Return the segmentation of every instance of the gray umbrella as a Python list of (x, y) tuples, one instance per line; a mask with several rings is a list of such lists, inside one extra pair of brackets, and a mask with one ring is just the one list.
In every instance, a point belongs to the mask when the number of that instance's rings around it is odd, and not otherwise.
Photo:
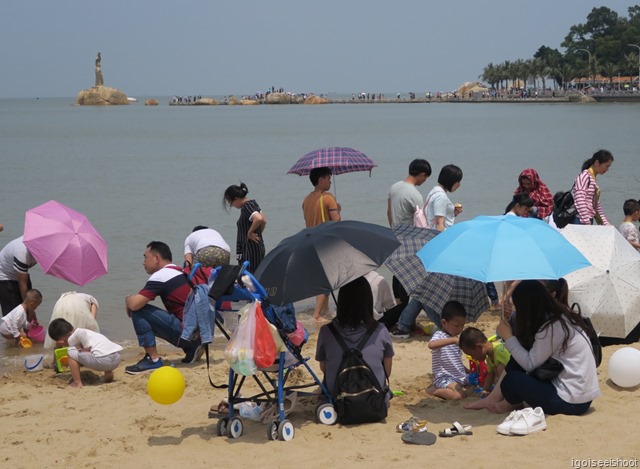
[(465, 307), (468, 321), (475, 321), (480, 314), (488, 309), (488, 298), (485, 284), (475, 280), (457, 276), (426, 271), (423, 262), (416, 256), (416, 252), (437, 235), (438, 231), (407, 225), (398, 225), (393, 228), (393, 232), (402, 245), (388, 257), (385, 264), (393, 273), (411, 296), (436, 312), (440, 314), (445, 303), (453, 300), (460, 301)]
[(378, 268), (385, 260), (400, 244), (390, 229), (379, 225), (352, 220), (336, 222), (327, 222), (312, 228), (304, 229), (298, 233), (281, 241), (263, 260), (255, 273), (256, 277), (267, 292), (269, 301), (273, 304), (279, 305), (300, 300), (324, 293), (329, 293), (352, 280)]

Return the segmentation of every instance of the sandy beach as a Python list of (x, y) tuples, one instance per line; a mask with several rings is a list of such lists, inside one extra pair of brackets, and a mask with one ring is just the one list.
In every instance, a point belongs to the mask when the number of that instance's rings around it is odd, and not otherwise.
[[(464, 402), (443, 402), (424, 392), (431, 379), (431, 356), (426, 344), (429, 336), (419, 336), (408, 340), (396, 341), (391, 388), (404, 391), (404, 396), (394, 398), (386, 422), (356, 426), (326, 426), (314, 422), (314, 402), (301, 400), (289, 417), (295, 427), (295, 437), (291, 442), (267, 441), (267, 425), (245, 420), (245, 433), (238, 439), (216, 436), (216, 419), (207, 418), (209, 407), (225, 397), (225, 391), (213, 389), (208, 382), (205, 360), (193, 365), (180, 365), (181, 352), (168, 345), (160, 346), (164, 360), (175, 362), (186, 379), (186, 390), (181, 400), (170, 406), (157, 405), (145, 392), (148, 375), (126, 376), (124, 366), (140, 358), (140, 348), (127, 348), (113, 383), (103, 384), (98, 375), (90, 371), (81, 372), (86, 387), (78, 390), (68, 388), (69, 373), (56, 374), (50, 369), (34, 373), (21, 370), (4, 372), (0, 389), (0, 406), (2, 466), (20, 469), (77, 467), (118, 468), (230, 467), (239, 468), (272, 467), (286, 468), (347, 466), (374, 468), (409, 467), (428, 464), (440, 467), (458, 467), (462, 462), (480, 468), (513, 467), (579, 467), (590, 461), (609, 460), (608, 467), (637, 467), (640, 450), (636, 431), (637, 419), (635, 413), (640, 409), (639, 388), (621, 389), (608, 379), (608, 359), (620, 346), (605, 347), (603, 362), (598, 372), (602, 395), (587, 414), (581, 417), (547, 416), (547, 431), (521, 437), (498, 435), (495, 429), (505, 416), (463, 409)], [(428, 420), (429, 431), (437, 433), (454, 421), (473, 426), (473, 435), (438, 439), (433, 446), (408, 445), (402, 442), (394, 426), (412, 415)], [(215, 340), (211, 373), (215, 383), (226, 381), (229, 369), (221, 354), (225, 340), (218, 336)], [(487, 312), (474, 325), (490, 333), (498, 323), (496, 313)], [(312, 333), (304, 356), (314, 356), (316, 334)], [(301, 370), (299, 380), (309, 382), (309, 375)], [(312, 369), (319, 371), (317, 363), (311, 359)]]

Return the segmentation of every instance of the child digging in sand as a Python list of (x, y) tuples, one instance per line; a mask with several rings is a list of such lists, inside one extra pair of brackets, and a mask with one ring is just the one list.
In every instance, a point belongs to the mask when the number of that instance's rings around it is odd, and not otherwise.
[[(485, 379), (482, 394), (484, 398), (464, 405), (465, 409), (480, 409), (487, 408), (491, 410), (492, 405), (503, 399), (500, 389), (500, 382), (503, 376), (506, 365), (511, 357), (509, 352), (501, 341), (492, 341), (488, 340), (484, 333), (478, 329), (473, 327), (469, 327), (460, 334), (459, 345), (463, 352), (467, 355), (478, 361), (486, 361), (488, 373)], [(494, 390), (490, 389), (495, 384)]]
[(26, 292), (24, 300), (21, 304), (17, 306), (9, 313), (0, 319), (0, 335), (9, 340), (13, 340), (17, 346), (20, 345), (22, 339), (27, 337), (27, 332), (29, 329), (29, 323), (34, 320), (37, 325), (36, 309), (42, 302), (42, 295), (39, 290), (31, 289)]
[(458, 400), (463, 399), (467, 396), (462, 386), (468, 384), (467, 371), (462, 362), (461, 351), (458, 345), (459, 341), (458, 336), (463, 330), (466, 319), (466, 312), (464, 307), (459, 301), (449, 301), (444, 305), (441, 316), (441, 329), (434, 333), (427, 346), (432, 350), (432, 369), (434, 376), (434, 383), (427, 389), (427, 393), (446, 400)]
[(80, 373), (80, 364), (97, 371), (104, 371), (104, 383), (113, 382), (114, 376), (113, 372), (117, 367), (121, 360), (120, 352), (123, 348), (119, 345), (111, 341), (101, 334), (87, 329), (75, 328), (63, 318), (58, 318), (51, 322), (48, 329), (49, 336), (55, 341), (58, 346), (68, 346), (68, 360), (72, 378), (71, 387), (79, 388), (83, 386)]

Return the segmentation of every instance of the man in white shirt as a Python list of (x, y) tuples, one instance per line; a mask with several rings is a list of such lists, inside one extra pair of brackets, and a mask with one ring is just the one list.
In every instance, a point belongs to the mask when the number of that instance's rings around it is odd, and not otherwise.
[(23, 241), (22, 236), (9, 242), (0, 252), (0, 303), (2, 310), (2, 316), (6, 315), (23, 302), (27, 291), (32, 288), (30, 277), (28, 270), (36, 264), (36, 261), (29, 251)]

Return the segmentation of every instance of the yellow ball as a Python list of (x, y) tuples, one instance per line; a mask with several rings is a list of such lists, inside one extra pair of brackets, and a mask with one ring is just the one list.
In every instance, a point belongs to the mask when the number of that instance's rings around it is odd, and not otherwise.
[(147, 383), (147, 392), (152, 399), (159, 404), (168, 405), (175, 403), (182, 397), (185, 387), (185, 380), (181, 372), (175, 368), (168, 366), (164, 366), (152, 372)]

